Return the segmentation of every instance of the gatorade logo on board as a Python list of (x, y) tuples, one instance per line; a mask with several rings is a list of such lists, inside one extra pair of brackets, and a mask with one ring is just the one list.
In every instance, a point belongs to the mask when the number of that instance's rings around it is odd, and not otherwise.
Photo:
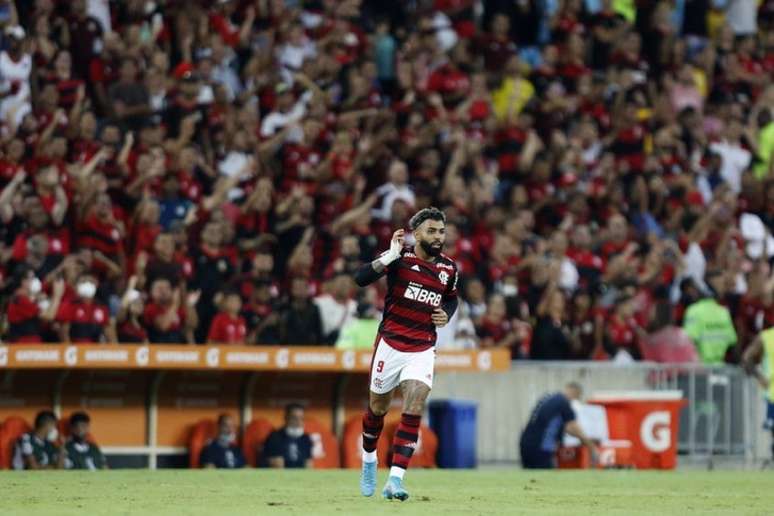
[(667, 411), (654, 411), (647, 415), (641, 423), (640, 434), (640, 438), (645, 447), (650, 451), (656, 453), (663, 452), (670, 448), (671, 444), (671, 414)]
[(355, 352), (351, 350), (347, 350), (342, 355), (342, 366), (346, 369), (353, 369), (356, 363), (356, 359)]
[(206, 354), (206, 362), (209, 367), (217, 367), (219, 364), (219, 348), (210, 348)]
[(69, 366), (74, 366), (77, 364), (78, 358), (77, 348), (74, 346), (68, 346), (65, 351), (64, 355), (64, 359), (65, 363)]
[(0, 366), (6, 366), (8, 362), (8, 348), (4, 346), (0, 346)]
[(492, 359), (490, 351), (481, 351), (478, 355), (477, 360), (477, 364), (479, 369), (483, 371), (487, 371), (491, 369), (492, 363)]
[(135, 353), (135, 359), (138, 366), (147, 366), (149, 362), (149, 358), (150, 352), (148, 346), (139, 347)]
[(285, 348), (280, 348), (282, 349), (278, 350), (275, 356), (275, 363), (279, 369), (283, 369), (287, 368), (289, 364), (289, 350)]

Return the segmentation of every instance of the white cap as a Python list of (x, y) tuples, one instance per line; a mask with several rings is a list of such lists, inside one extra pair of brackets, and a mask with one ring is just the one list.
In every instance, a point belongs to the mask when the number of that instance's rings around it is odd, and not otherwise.
[(10, 26), (5, 29), (6, 35), (13, 37), (20, 40), (25, 38), (26, 34), (25, 30), (20, 26)]

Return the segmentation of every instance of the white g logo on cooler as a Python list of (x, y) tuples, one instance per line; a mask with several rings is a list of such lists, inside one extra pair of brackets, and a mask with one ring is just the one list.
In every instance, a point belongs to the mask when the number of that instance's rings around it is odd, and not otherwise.
[(647, 415), (641, 423), (640, 432), (640, 438), (645, 447), (650, 451), (657, 453), (666, 451), (671, 445), (671, 414), (667, 411), (654, 411)]

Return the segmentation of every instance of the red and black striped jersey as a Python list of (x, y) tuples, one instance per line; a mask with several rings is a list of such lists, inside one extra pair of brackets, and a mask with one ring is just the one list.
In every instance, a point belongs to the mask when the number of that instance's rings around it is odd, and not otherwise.
[(421, 352), (434, 346), (436, 341), (436, 330), (431, 318), (433, 311), (449, 301), (456, 300), (458, 273), (455, 262), (442, 253), (432, 262), (425, 261), (414, 254), (411, 249), (405, 248), (401, 251), (401, 257), (390, 264), (386, 269), (388, 288), (385, 298), (383, 316), (379, 329), (379, 335), (392, 347), (400, 351), (411, 352)]

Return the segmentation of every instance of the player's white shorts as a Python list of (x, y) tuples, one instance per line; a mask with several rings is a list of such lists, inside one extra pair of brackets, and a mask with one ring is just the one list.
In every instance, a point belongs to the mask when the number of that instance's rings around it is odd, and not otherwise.
[(415, 380), (423, 382), (431, 388), (434, 373), (435, 347), (419, 352), (404, 352), (394, 349), (380, 337), (374, 354), (370, 377), (370, 390), (375, 393), (382, 394), (390, 392), (402, 382), (406, 380)]

